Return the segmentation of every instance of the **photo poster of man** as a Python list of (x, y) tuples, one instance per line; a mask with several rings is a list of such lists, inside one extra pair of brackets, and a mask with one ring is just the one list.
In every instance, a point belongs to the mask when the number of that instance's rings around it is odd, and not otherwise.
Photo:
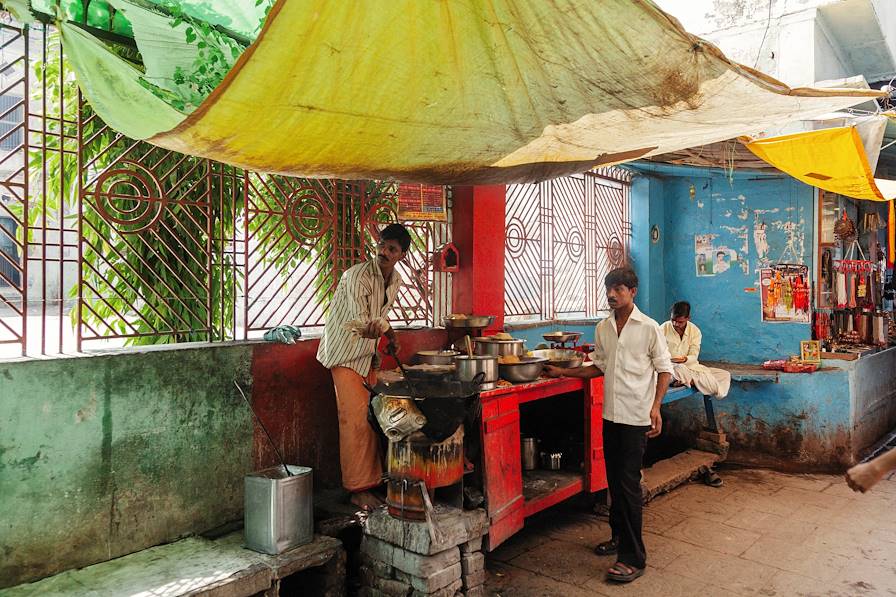
[(710, 234), (698, 235), (695, 235), (695, 257), (696, 275), (699, 277), (711, 276), (715, 275), (714, 266), (714, 261), (715, 257), (713, 249), (713, 240), (716, 235)]
[(695, 235), (695, 261), (696, 273), (697, 277), (714, 276), (728, 271), (735, 266), (739, 266), (744, 273), (748, 273), (748, 263), (740, 257), (736, 251), (726, 246), (714, 247), (715, 234), (705, 234), (703, 235)]
[(808, 266), (800, 264), (777, 264), (760, 270), (761, 305), (762, 321), (772, 323), (810, 323), (810, 286)]

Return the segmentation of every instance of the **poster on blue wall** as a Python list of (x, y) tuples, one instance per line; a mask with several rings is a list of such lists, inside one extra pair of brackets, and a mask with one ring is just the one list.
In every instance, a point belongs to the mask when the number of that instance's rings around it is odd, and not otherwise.
[(701, 277), (714, 276), (728, 271), (737, 266), (745, 274), (749, 274), (749, 265), (745, 255), (739, 255), (737, 251), (725, 245), (715, 246), (714, 239), (718, 236), (714, 234), (699, 234), (695, 237), (695, 258), (696, 276)]
[(810, 287), (808, 266), (801, 264), (776, 264), (760, 270), (760, 279), (762, 314), (762, 321), (772, 323), (810, 323)]

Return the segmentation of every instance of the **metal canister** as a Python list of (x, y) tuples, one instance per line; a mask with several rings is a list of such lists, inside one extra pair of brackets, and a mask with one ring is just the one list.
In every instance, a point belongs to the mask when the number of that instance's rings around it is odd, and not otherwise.
[(523, 437), (521, 440), (521, 447), (522, 469), (525, 470), (533, 470), (537, 468), (538, 464), (538, 439), (530, 437)]
[(282, 465), (254, 472), (245, 476), (244, 523), (245, 546), (254, 551), (274, 555), (311, 542), (313, 538), (313, 497), (311, 468), (292, 465), (286, 465), (291, 476), (287, 475)]

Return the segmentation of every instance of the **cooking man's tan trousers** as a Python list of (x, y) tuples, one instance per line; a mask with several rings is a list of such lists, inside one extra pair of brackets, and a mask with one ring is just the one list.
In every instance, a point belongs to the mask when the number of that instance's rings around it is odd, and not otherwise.
[[(383, 471), (380, 441), (367, 419), (369, 398), (369, 392), (363, 385), (363, 378), (354, 370), (344, 367), (333, 367), (331, 371), (334, 382), (337, 403), (339, 426), (340, 461), (343, 487), (350, 492), (364, 491), (380, 485)], [(373, 385), (376, 380), (376, 372), (372, 369), (368, 377), (368, 384)]]

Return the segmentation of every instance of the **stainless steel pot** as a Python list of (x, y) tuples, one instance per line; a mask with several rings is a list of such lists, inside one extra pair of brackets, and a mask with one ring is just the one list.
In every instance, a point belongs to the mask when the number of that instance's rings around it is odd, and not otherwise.
[(454, 365), (454, 358), (460, 354), (458, 351), (450, 350), (426, 350), (417, 352), (416, 355), (418, 362), (422, 364), (441, 365)]
[(487, 338), (477, 338), (475, 345), (474, 350), (477, 355), (490, 355), (499, 357), (509, 355), (523, 356), (525, 352), (525, 341), (520, 339), (508, 340), (495, 340)]
[(494, 389), (499, 376), (498, 361), (497, 356), (485, 355), (477, 355), (471, 356), (461, 355), (454, 358), (457, 378), (461, 381), (472, 381), (475, 376), (481, 372), (485, 375), (479, 389), (486, 390)]
[(531, 437), (521, 438), (521, 450), (522, 470), (534, 470), (537, 468), (539, 451), (538, 448), (539, 440)]

